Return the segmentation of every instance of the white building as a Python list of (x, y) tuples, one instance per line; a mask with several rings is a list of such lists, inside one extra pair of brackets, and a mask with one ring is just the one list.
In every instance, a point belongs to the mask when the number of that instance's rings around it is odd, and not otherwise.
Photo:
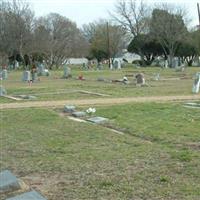
[(73, 65), (80, 65), (78, 64), (82, 65), (84, 63), (88, 63), (88, 59), (86, 58), (69, 58), (67, 62), (67, 64), (73, 64), (71, 65), (75, 64)]

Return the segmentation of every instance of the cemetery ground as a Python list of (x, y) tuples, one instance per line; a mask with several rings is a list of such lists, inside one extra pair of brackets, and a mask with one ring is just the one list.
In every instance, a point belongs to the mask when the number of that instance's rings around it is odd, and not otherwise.
[[(161, 102), (138, 102), (116, 105), (93, 105), (97, 111), (95, 115), (107, 118), (111, 120), (103, 126), (90, 123), (83, 123), (71, 120), (62, 114), (63, 106), (55, 107), (7, 109), (0, 109), (1, 122), (0, 143), (0, 163), (1, 169), (9, 169), (33, 189), (39, 192), (49, 200), (80, 199), (132, 199), (141, 200), (145, 199), (184, 200), (196, 200), (200, 198), (200, 137), (199, 133), (200, 127), (200, 109), (189, 108), (182, 106), (185, 101)], [(10, 72), (8, 80), (2, 81), (9, 95), (33, 95), (37, 97), (33, 102), (63, 100), (77, 100), (117, 98), (165, 96), (190, 96), (198, 99), (199, 94), (192, 94), (191, 90), (193, 82), (192, 78), (199, 68), (187, 68), (185, 72), (176, 72), (167, 68), (160, 72), (161, 80), (156, 81), (152, 78), (159, 68), (143, 68), (137, 69), (125, 68), (120, 71), (85, 71), (75, 70), (73, 77), (77, 77), (81, 73), (85, 76), (85, 82), (74, 79), (60, 79), (63, 71), (54, 71), (50, 77), (41, 77), (41, 81), (30, 86), (20, 81), (22, 71)], [(113, 83), (109, 81), (102, 82), (96, 81), (99, 76), (109, 80), (120, 79), (127, 74), (135, 74), (142, 71), (145, 75), (149, 86), (139, 87), (131, 83), (127, 85), (120, 83)], [(109, 95), (111, 96), (102, 96), (72, 91), (80, 90)], [(6, 102), (11, 104), (16, 101), (1, 97), (1, 108)], [(108, 127), (122, 132), (124, 134), (119, 134), (108, 129)], [(78, 110), (86, 110), (89, 106), (79, 106)], [(18, 104), (25, 104), (29, 100), (20, 100)], [(5, 199), (5, 195), (1, 194), (0, 199)], [(132, 77), (127, 78), (132, 81)]]

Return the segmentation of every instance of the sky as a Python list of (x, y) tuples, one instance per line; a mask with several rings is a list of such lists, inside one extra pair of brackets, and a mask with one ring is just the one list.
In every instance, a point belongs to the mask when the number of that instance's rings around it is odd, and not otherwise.
[[(34, 11), (36, 16), (42, 16), (48, 14), (52, 12), (61, 14), (61, 15), (65, 16), (75, 22), (80, 27), (84, 24), (97, 20), (100, 18), (109, 18), (108, 10), (109, 11), (113, 11), (115, 7), (115, 5), (117, 1), (115, 0), (25, 0), (25, 1), (30, 3), (31, 6)], [(184, 6), (187, 9), (188, 15), (191, 19), (191, 26), (197, 25), (198, 23), (197, 2), (199, 2), (200, 4), (200, 0), (147, 0), (143, 2), (152, 5), (156, 3), (167, 2), (172, 3), (176, 2), (176, 4)]]

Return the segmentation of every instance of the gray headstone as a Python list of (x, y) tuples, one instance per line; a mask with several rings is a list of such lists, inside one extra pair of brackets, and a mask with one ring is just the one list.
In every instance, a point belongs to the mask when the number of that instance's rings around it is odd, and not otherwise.
[(75, 117), (82, 117), (86, 116), (86, 112), (74, 112), (71, 114)]
[(114, 63), (114, 68), (117, 69), (121, 69), (121, 62), (119, 60), (115, 60)]
[(71, 105), (65, 105), (64, 108), (64, 112), (71, 113), (75, 112), (75, 106)]
[(0, 175), (0, 192), (5, 192), (12, 191), (20, 189), (20, 185), (18, 180), (9, 170), (5, 170), (1, 172)]
[(2, 70), (1, 74), (2, 72), (2, 79), (5, 80), (8, 78), (8, 73), (6, 69)]
[(7, 94), (7, 93), (6, 89), (2, 86), (0, 86), (0, 96), (3, 96)]
[(140, 73), (135, 76), (137, 83), (138, 84), (144, 85), (145, 83), (145, 81), (144, 74)]
[(7, 200), (48, 200), (42, 196), (37, 192), (33, 190), (33, 191), (21, 194), (22, 195), (18, 195), (14, 197), (6, 199)]
[(158, 81), (159, 79), (160, 81), (160, 74), (158, 73), (154, 75), (154, 80)]
[(30, 71), (24, 71), (23, 74), (22, 80), (25, 81), (30, 81), (31, 80), (31, 76)]
[(71, 70), (66, 64), (64, 67), (64, 73), (63, 78), (67, 78), (71, 77)]
[(98, 81), (104, 81), (106, 80), (102, 77), (98, 77), (97, 80)]
[(37, 79), (37, 73), (35, 72), (31, 72), (31, 79), (34, 83)]
[(108, 122), (108, 119), (103, 117), (93, 117), (88, 119), (87, 120), (87, 121), (95, 123), (100, 124), (107, 122)]
[(38, 63), (37, 69), (38, 68), (37, 70), (38, 76), (44, 76), (45, 74), (44, 70), (45, 70), (44, 64), (42, 63)]
[(103, 67), (102, 63), (98, 63), (97, 65), (97, 69), (100, 70), (104, 69), (103, 68)]

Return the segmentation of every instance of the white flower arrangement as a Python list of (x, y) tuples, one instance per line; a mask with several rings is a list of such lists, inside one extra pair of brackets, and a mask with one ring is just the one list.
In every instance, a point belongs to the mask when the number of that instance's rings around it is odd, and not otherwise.
[(91, 115), (96, 112), (96, 109), (95, 108), (91, 108), (91, 107), (87, 109), (86, 112), (90, 115)]

